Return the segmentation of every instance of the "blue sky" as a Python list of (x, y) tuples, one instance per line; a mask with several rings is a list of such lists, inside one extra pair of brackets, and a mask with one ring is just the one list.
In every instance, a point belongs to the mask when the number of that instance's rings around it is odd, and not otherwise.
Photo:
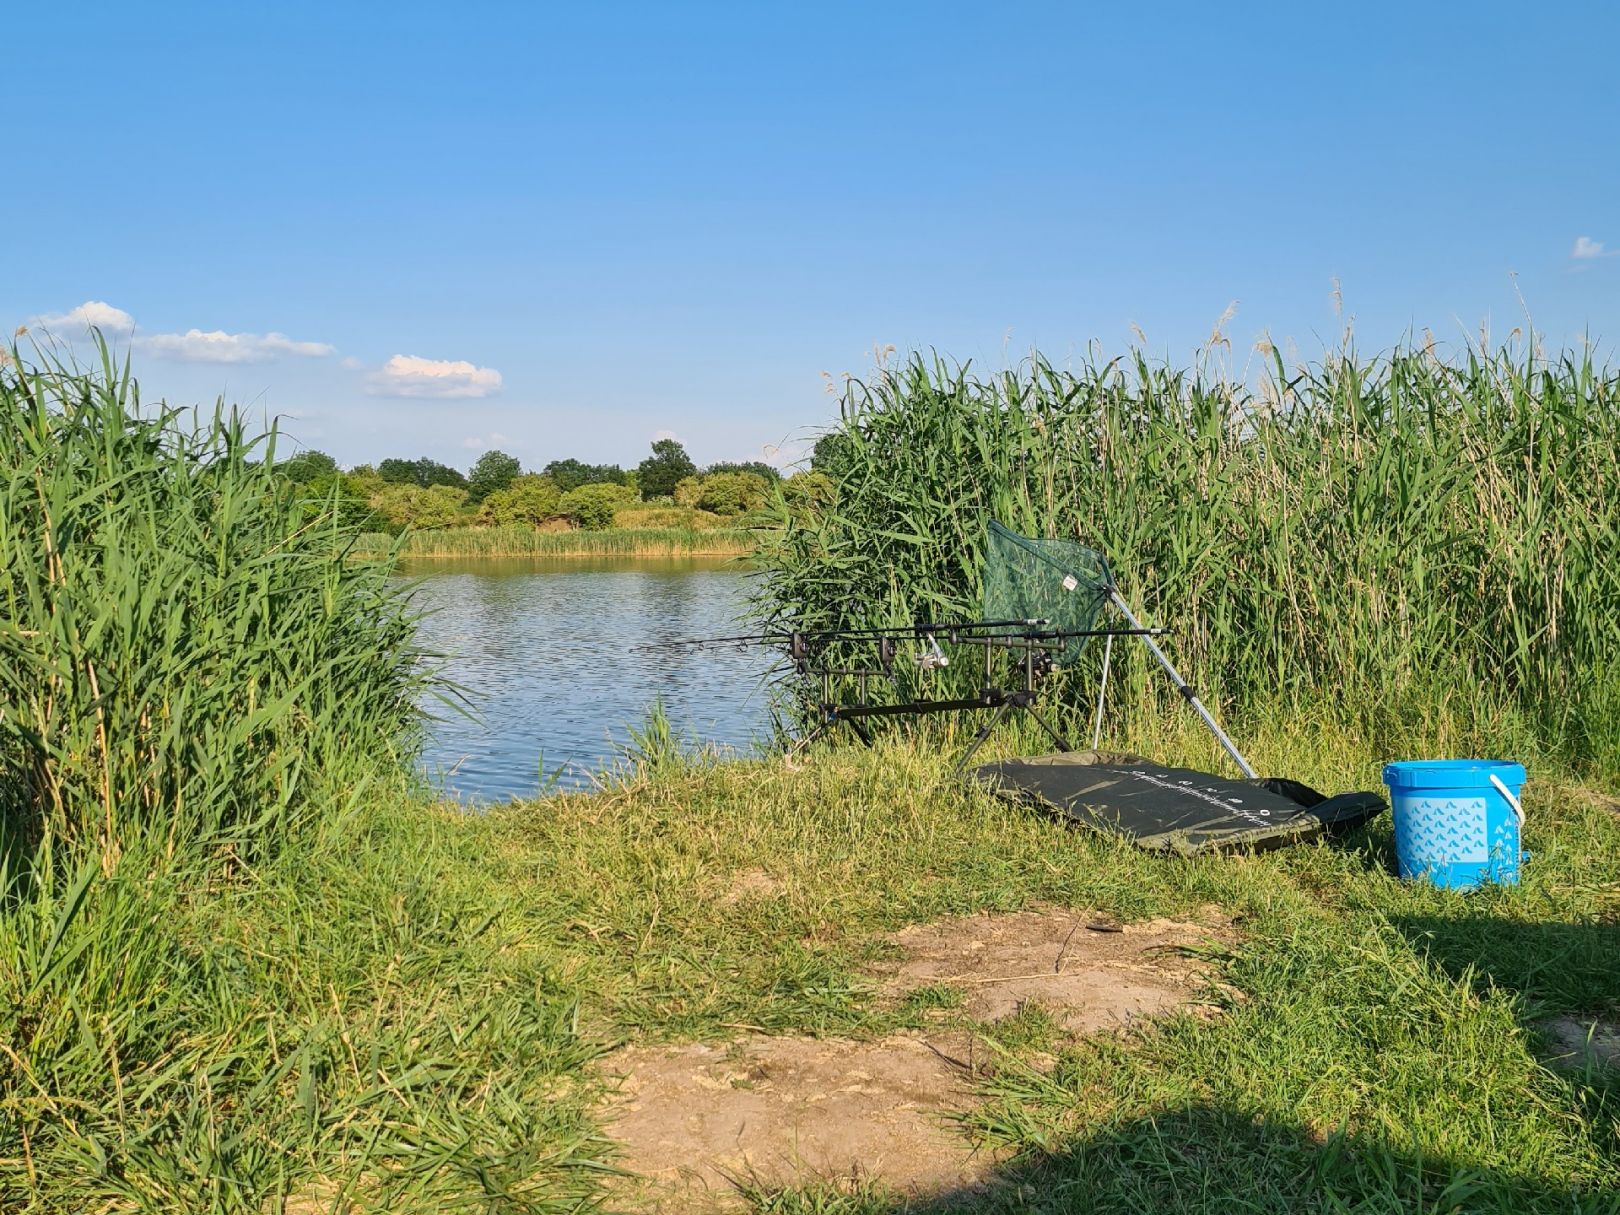
[(755, 458), (832, 416), (821, 373), (861, 372), (876, 345), (928, 347), (995, 367), (1037, 345), (1054, 359), (1126, 348), (1138, 326), (1156, 354), (1187, 360), (1234, 299), (1228, 331), (1239, 363), (1263, 331), (1313, 356), (1351, 320), (1364, 349), (1426, 327), (1455, 343), (1487, 321), (1498, 338), (1525, 322), (1512, 277), (1550, 346), (1620, 335), (1620, 96), (1611, 71), (1620, 23), (1616, 6), (905, 4), (489, 4), (30, 5), (6, 16), (0, 317), (73, 337), (88, 313), (119, 328), (148, 394), (186, 402), (226, 397), (286, 418), (290, 433), (351, 463), (421, 453), (463, 466), (493, 444), (536, 466), (561, 455), (634, 464), (657, 433), (674, 432), (700, 461)]

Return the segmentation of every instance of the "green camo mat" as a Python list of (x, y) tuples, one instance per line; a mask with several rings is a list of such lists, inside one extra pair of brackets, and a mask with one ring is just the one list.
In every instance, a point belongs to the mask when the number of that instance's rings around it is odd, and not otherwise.
[(1264, 850), (1343, 832), (1376, 816), (1387, 807), (1382, 796), (1365, 791), (1327, 797), (1296, 781), (1284, 778), (1230, 779), (1191, 769), (1163, 766), (1133, 754), (1083, 751), (1004, 760), (974, 768), (972, 778), (1001, 797), (1046, 809), (1094, 829), (1125, 836), (1144, 849), (1182, 855), (1229, 849)]

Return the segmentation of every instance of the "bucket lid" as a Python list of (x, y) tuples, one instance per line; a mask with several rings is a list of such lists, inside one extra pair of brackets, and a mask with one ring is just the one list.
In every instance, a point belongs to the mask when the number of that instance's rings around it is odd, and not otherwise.
[(1398, 761), (1387, 764), (1383, 770), (1383, 779), (1388, 786), (1408, 789), (1451, 788), (1475, 786), (1490, 787), (1489, 776), (1493, 774), (1509, 787), (1522, 786), (1526, 779), (1526, 771), (1523, 765), (1512, 761), (1477, 759)]

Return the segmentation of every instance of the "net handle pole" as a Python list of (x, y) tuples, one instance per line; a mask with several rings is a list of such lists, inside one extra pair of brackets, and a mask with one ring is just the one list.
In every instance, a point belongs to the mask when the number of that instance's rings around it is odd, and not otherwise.
[(1106, 638), (1092, 740), (1092, 751), (1097, 750), (1100, 744), (1105, 700), (1110, 671), (1113, 635), (1111, 632)]
[[(1144, 631), (1140, 635), (1148, 650), (1169, 676), (1179, 691), (1197, 713), (1207, 728), (1247, 778), (1256, 779), (1258, 775), (1153, 639)], [(1133, 628), (1140, 630), (1144, 627), (1115, 587), (1111, 585), (1108, 590), (1111, 602)]]

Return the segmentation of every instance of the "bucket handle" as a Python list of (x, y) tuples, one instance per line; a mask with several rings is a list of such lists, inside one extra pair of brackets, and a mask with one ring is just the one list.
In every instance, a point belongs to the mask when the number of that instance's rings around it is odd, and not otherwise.
[(1519, 799), (1495, 773), (1488, 773), (1488, 780), (1504, 798), (1516, 815), (1521, 831), (1525, 821), (1525, 815)]

